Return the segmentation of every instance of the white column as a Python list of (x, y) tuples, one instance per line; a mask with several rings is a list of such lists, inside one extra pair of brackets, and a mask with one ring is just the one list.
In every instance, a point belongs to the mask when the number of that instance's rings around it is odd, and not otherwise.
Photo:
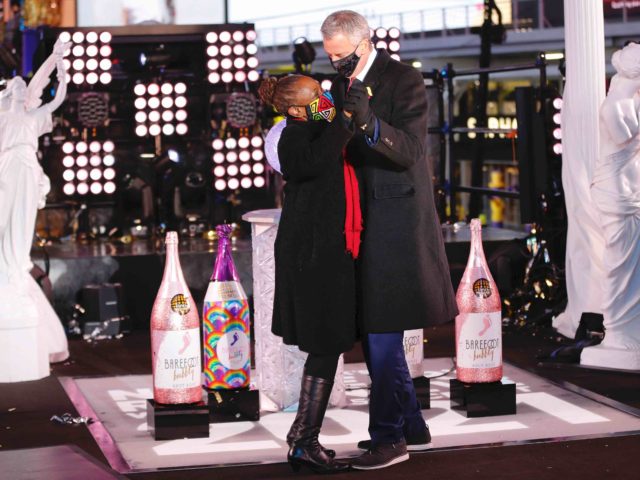
[(597, 213), (591, 200), (590, 185), (599, 152), (599, 127), (598, 112), (605, 95), (604, 24), (602, 0), (564, 0), (566, 75), (566, 84), (563, 97), (562, 120), (563, 165), (562, 172), (568, 218), (566, 273), (568, 304), (566, 310), (552, 322), (561, 334), (574, 337), (582, 312), (602, 313), (602, 280), (603, 276), (602, 255), (604, 248), (604, 240), (597, 222)]

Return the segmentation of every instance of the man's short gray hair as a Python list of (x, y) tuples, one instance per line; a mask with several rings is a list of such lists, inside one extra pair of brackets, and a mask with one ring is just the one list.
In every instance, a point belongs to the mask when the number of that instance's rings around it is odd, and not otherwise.
[(323, 38), (330, 39), (339, 34), (345, 35), (355, 45), (364, 40), (370, 40), (370, 28), (365, 17), (355, 11), (347, 10), (341, 10), (332, 13), (325, 19), (321, 27), (321, 31)]

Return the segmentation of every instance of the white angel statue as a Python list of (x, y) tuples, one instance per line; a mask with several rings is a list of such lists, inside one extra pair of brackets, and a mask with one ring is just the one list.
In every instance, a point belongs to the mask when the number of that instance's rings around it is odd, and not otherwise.
[[(0, 382), (31, 380), (49, 375), (49, 362), (63, 361), (68, 357), (68, 344), (60, 321), (44, 294), (30, 274), (32, 264), (30, 254), (38, 208), (44, 207), (50, 184), (37, 159), (38, 137), (52, 130), (52, 112), (60, 106), (66, 95), (67, 86), (63, 58), (67, 45), (58, 40), (51, 55), (36, 73), (28, 86), (20, 76), (7, 81), (7, 88), (0, 93)], [(42, 105), (41, 96), (54, 69), (57, 69), (58, 86), (55, 97), (50, 103)]]
[(640, 368), (640, 244), (640, 114), (640, 44), (631, 43), (613, 54), (612, 63), (617, 72), (612, 78), (608, 94), (600, 109), (600, 152), (591, 186), (592, 200), (599, 211), (600, 221), (605, 240), (603, 262), (606, 276), (603, 280), (604, 294), (603, 308), (605, 337), (600, 345), (583, 349), (581, 356), (581, 364), (635, 370)]

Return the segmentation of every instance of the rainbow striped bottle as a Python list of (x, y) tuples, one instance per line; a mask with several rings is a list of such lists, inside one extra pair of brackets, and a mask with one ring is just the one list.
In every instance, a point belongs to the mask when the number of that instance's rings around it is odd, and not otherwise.
[(216, 227), (218, 238), (218, 250), (213, 273), (205, 297), (203, 309), (204, 360), (203, 379), (203, 387), (209, 389), (237, 389), (250, 387), (250, 318), (247, 297), (239, 279), (232, 256), (230, 241), (232, 226), (224, 224)]

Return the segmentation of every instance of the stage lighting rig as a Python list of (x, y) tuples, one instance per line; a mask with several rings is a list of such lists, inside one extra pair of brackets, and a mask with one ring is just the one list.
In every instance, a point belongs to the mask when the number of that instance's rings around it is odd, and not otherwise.
[(112, 80), (111, 70), (112, 66), (111, 56), (112, 52), (111, 44), (112, 36), (110, 32), (104, 31), (100, 32), (94, 31), (64, 31), (59, 34), (59, 38), (65, 42), (71, 42), (70, 48), (65, 54), (64, 63), (67, 70), (67, 82), (73, 86), (80, 87), (84, 85), (109, 84)]
[(207, 59), (208, 79), (211, 84), (228, 84), (250, 82), (258, 82), (260, 75), (257, 70), (259, 62), (257, 58), (256, 34), (254, 30), (242, 30), (236, 27), (217, 32), (212, 30), (206, 34), (207, 47), (206, 51)]
[(255, 188), (261, 188), (265, 186), (264, 142), (260, 135), (242, 136), (238, 138), (230, 137), (225, 139), (217, 138), (212, 141), (213, 157), (214, 188), (218, 191)]
[(64, 169), (62, 173), (63, 186), (62, 190), (65, 196), (77, 196), (84, 197), (90, 195), (112, 195), (116, 190), (115, 179), (116, 175), (115, 166), (116, 161), (114, 156), (115, 144), (110, 140), (102, 141), (94, 140), (87, 142), (82, 140), (77, 142), (67, 141), (62, 144), (63, 157), (62, 162)]
[(155, 137), (162, 135), (167, 136), (176, 135), (185, 135), (189, 130), (186, 122), (188, 115), (186, 108), (188, 101), (186, 95), (188, 86), (183, 82), (172, 83), (167, 81), (162, 83), (136, 84), (133, 89), (135, 96), (134, 105), (136, 109), (135, 118), (136, 126), (135, 131), (137, 136), (142, 137), (149, 135)]
[(371, 30), (371, 40), (376, 49), (385, 49), (390, 53), (391, 57), (399, 61), (400, 57), (399, 53), (400, 47), (400, 41), (399, 41), (401, 34), (399, 28), (393, 27), (387, 29), (382, 27)]

